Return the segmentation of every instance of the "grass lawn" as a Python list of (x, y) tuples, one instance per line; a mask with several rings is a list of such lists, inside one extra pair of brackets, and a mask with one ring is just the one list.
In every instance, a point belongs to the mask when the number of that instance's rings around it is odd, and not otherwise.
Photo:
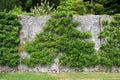
[(16, 73), (0, 73), (0, 80), (120, 80), (120, 73), (108, 73), (94, 72), (85, 72), (77, 73), (79, 72), (65, 73), (56, 74), (48, 73), (30, 73), (26, 72), (28, 73), (24, 72), (18, 72)]

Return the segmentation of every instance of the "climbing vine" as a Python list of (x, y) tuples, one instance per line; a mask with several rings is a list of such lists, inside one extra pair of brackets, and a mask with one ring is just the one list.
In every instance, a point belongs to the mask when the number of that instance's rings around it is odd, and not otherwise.
[(101, 45), (100, 49), (100, 53), (99, 54), (101, 58), (100, 59), (100, 64), (103, 65), (110, 67), (115, 66), (120, 66), (120, 14), (115, 14), (117, 15), (114, 15), (110, 23), (106, 20), (103, 21), (103, 25), (104, 27), (103, 31), (100, 32), (99, 37), (103, 39), (104, 41), (105, 42)]
[(23, 58), (22, 61), (23, 63), (28, 65), (30, 66), (34, 66), (37, 64), (51, 64), (58, 53), (62, 53), (62, 55), (58, 58), (60, 59), (60, 63), (61, 65), (65, 65), (71, 67), (78, 67), (82, 68), (86, 66), (91, 66), (97, 64), (97, 55), (95, 55), (94, 42), (87, 40), (91, 37), (91, 33), (89, 32), (83, 32), (76, 29), (78, 22), (72, 20), (72, 16), (71, 14), (67, 14), (63, 12), (55, 12), (44, 27), (42, 32), (39, 33), (34, 40), (30, 42), (28, 41), (24, 46), (25, 50), (30, 53), (30, 57), (28, 58)]
[(17, 65), (19, 61), (18, 48), (19, 41), (20, 41), (18, 37), (18, 33), (21, 27), (18, 17), (16, 15), (12, 15), (4, 12), (0, 12), (0, 65), (6, 65), (12, 67)]

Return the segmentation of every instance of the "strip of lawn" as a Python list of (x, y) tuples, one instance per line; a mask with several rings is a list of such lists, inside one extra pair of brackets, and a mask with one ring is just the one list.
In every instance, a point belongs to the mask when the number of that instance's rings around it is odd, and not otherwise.
[(28, 72), (30, 73), (26, 72), (18, 72), (16, 73), (0, 73), (0, 80), (120, 80), (120, 73), (110, 73), (96, 72), (82, 72), (80, 73), (81, 72), (77, 73), (79, 72), (65, 73), (56, 74), (48, 73), (32, 73)]

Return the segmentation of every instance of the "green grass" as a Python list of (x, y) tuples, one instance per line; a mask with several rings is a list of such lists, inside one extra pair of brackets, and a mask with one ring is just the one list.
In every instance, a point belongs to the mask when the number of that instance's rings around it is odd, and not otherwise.
[(18, 72), (16, 73), (0, 73), (0, 80), (120, 80), (120, 73), (110, 73), (96, 72), (85, 72), (77, 73), (79, 72), (65, 73), (56, 74), (48, 73), (30, 73), (26, 72), (28, 73), (24, 72)]
[(0, 80), (55, 80), (55, 77), (50, 75), (46, 73), (0, 73)]

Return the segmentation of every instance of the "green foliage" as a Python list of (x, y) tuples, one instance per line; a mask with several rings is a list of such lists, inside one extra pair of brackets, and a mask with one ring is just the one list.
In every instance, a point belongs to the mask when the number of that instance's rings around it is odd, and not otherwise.
[(73, 9), (72, 10), (76, 12), (76, 14), (82, 15), (89, 14), (100, 14), (100, 12), (103, 8), (104, 10), (104, 7), (102, 5), (88, 1), (86, 2), (82, 0), (75, 0), (72, 4)]
[(119, 3), (120, 5), (120, 1), (118, 0), (108, 0), (110, 1), (106, 0), (96, 0), (93, 2), (100, 4), (104, 6), (104, 8), (101, 14), (109, 14), (109, 15), (113, 14), (120, 13), (120, 8), (119, 10), (120, 6)]
[[(49, 6), (58, 11), (65, 11), (67, 13), (72, 12), (72, 13), (81, 15), (88, 14), (98, 14), (96, 15), (101, 14), (99, 15), (104, 14), (106, 14), (113, 15), (117, 13), (120, 13), (120, 8), (119, 10), (120, 6), (120, 1), (118, 0), (108, 0), (110, 1), (106, 0), (10, 0), (8, 1), (4, 0), (0, 0), (0, 11), (4, 11), (4, 10), (8, 11), (12, 10), (15, 6), (21, 6), (23, 11), (30, 12), (31, 7), (33, 10), (37, 5), (37, 9), (38, 7), (38, 5), (42, 7), (43, 6), (42, 4), (46, 2), (49, 3)], [(44, 8), (38, 8), (40, 9), (44, 9), (43, 11), (46, 9)]]
[(83, 15), (88, 14), (98, 14), (96, 15), (101, 14), (99, 15), (104, 14), (108, 14), (112, 15), (116, 13), (120, 13), (120, 8), (119, 10), (120, 6), (120, 1), (116, 0), (108, 0), (110, 1), (106, 0), (61, 0), (61, 2), (59, 6), (57, 7), (57, 11), (65, 11), (67, 13), (71, 12), (75, 14)]
[(40, 7), (41, 5), (42, 4), (46, 2), (49, 3), (49, 6), (54, 8), (55, 9), (56, 9), (60, 2), (60, 0), (19, 0), (19, 6), (22, 6), (22, 9), (27, 12), (30, 12), (31, 7), (33, 10), (34, 8), (34, 7), (39, 5)]
[(107, 26), (109, 24), (108, 21), (109, 20), (103, 20), (102, 22), (103, 26)]
[(48, 0), (45, 0), (45, 1), (40, 4), (42, 5), (38, 5), (33, 8), (33, 10), (31, 7), (31, 13), (32, 13), (36, 16), (47, 15), (54, 11), (53, 6), (51, 6), (50, 7), (49, 2), (46, 1)]
[(69, 14), (70, 13), (75, 14), (75, 11), (72, 10), (73, 7), (72, 6), (73, 1), (63, 0), (65, 1), (61, 1), (60, 6), (57, 7), (57, 11), (60, 12), (62, 11), (66, 13), (67, 14), (68, 13)]
[(86, 66), (90, 66), (98, 64), (97, 63), (97, 55), (93, 54), (95, 53), (94, 44), (95, 46), (94, 42), (87, 40), (91, 37), (91, 33), (90, 32), (86, 32), (78, 31), (76, 28), (78, 24), (78, 22), (72, 20), (72, 16), (71, 14), (69, 15), (63, 12), (55, 12), (52, 16), (50, 20), (48, 21), (46, 26), (44, 26), (43, 31), (44, 32), (40, 32), (33, 41), (29, 42), (27, 42), (24, 46), (25, 50), (30, 53), (30, 57), (28, 58), (24, 58), (22, 61), (23, 63), (28, 65), (31, 66), (35, 66), (37, 64), (50, 64), (52, 63), (54, 58), (58, 53), (62, 53), (62, 55), (60, 57), (60, 64), (72, 67), (78, 67), (82, 68)]
[(5, 9), (7, 12), (14, 8), (14, 5), (15, 7), (18, 0), (0, 0), (0, 12), (3, 12)]
[(0, 16), (0, 65), (4, 65), (11, 66), (9, 67), (15, 66), (17, 65), (19, 61), (18, 49), (17, 45), (18, 47), (19, 41), (20, 41), (18, 37), (18, 33), (21, 27), (21, 25), (20, 25), (18, 17), (15, 15), (8, 14), (4, 12), (3, 14), (1, 11)]
[(30, 12), (30, 8), (33, 7), (33, 0), (19, 0), (19, 6), (21, 6), (23, 11)]
[(104, 38), (105, 39), (105, 43), (101, 45), (100, 49), (101, 51), (100, 55), (101, 57), (100, 64), (108, 66), (120, 66), (120, 14), (115, 14), (117, 15), (114, 15), (112, 20), (111, 21), (108, 25), (105, 24), (109, 22), (108, 21), (104, 21), (105, 25), (103, 31), (101, 31), (99, 36), (100, 38)]
[(64, 12), (69, 13), (70, 11), (70, 13), (82, 15), (87, 14), (101, 14), (103, 9), (104, 9), (103, 5), (96, 3), (90, 2), (90, 1), (76, 0), (64, 0), (66, 1), (61, 1), (61, 3), (59, 7), (58, 5), (57, 11), (66, 11)]
[(15, 6), (12, 10), (9, 11), (9, 14), (17, 15), (22, 14), (26, 14), (26, 12), (21, 10), (23, 9), (20, 7)]

